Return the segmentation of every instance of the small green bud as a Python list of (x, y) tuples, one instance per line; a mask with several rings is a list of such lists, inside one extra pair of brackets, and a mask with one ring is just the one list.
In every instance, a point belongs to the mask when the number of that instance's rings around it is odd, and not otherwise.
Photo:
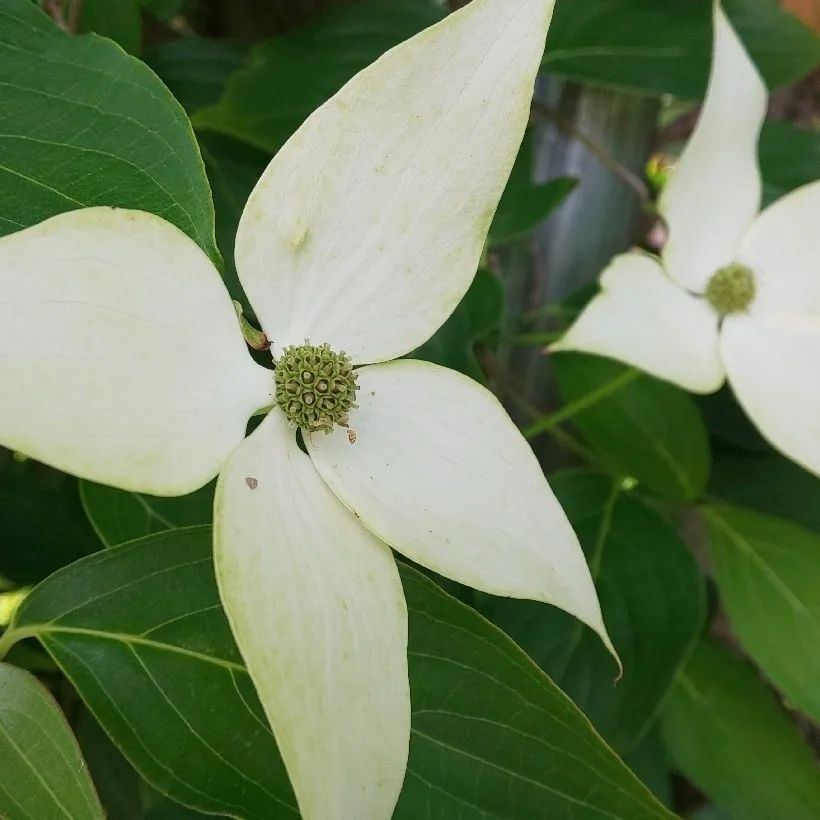
[(746, 311), (755, 298), (756, 288), (753, 272), (748, 268), (739, 264), (732, 264), (717, 271), (709, 281), (706, 291), (706, 298), (715, 310), (722, 316)]
[(240, 302), (233, 300), (233, 304), (238, 318), (242, 334), (245, 341), (248, 346), (258, 351), (266, 351), (270, 349), (270, 343), (264, 332), (253, 327), (243, 315), (243, 308)]
[(276, 389), (276, 401), (292, 425), (311, 432), (321, 430), (329, 434), (335, 425), (347, 426), (349, 411), (356, 406), (357, 377), (349, 357), (344, 352), (336, 353), (326, 344), (319, 346), (311, 345), (307, 339), (304, 345), (286, 347), (276, 365), (275, 375)]

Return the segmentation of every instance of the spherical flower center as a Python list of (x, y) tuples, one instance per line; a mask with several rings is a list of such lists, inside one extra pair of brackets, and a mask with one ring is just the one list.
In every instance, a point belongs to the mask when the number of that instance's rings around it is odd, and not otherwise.
[(756, 286), (753, 273), (748, 267), (738, 264), (732, 264), (718, 270), (709, 281), (706, 291), (706, 297), (709, 302), (720, 315), (725, 315), (744, 312), (754, 300), (756, 293)]
[(337, 353), (326, 344), (318, 346), (311, 345), (307, 339), (304, 345), (286, 347), (275, 365), (276, 403), (285, 414), (291, 424), (309, 432), (320, 431), (330, 433), (336, 424), (347, 428), (349, 411), (355, 406), (356, 392), (359, 388), (356, 375), (349, 356), (345, 352)]

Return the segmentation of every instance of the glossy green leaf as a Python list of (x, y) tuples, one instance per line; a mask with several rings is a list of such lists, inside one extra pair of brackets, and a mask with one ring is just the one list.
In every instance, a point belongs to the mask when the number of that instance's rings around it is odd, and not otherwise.
[(303, 27), (255, 46), (244, 66), (232, 76), (218, 104), (197, 113), (193, 120), (197, 127), (218, 131), (274, 153), (314, 110), (327, 100), (358, 72), (374, 61), (387, 50), (441, 19), (442, 12), (435, 0), (358, 0), (328, 10)]
[(395, 815), (396, 820), (443, 820), (456, 817), (468, 819), (546, 817), (557, 820), (590, 820), (604, 816), (620, 818), (671, 817), (593, 731), (586, 717), (569, 700), (504, 633), (498, 630), (466, 606), (455, 601), (423, 575), (407, 567), (400, 568), (410, 613), (410, 674), (413, 709), (413, 731), (408, 776)]
[(769, 0), (721, 0), (722, 4), (766, 82), (772, 88), (801, 78), (820, 64), (820, 39), (815, 35), (794, 15), (786, 12), (780, 3)]
[(508, 633), (574, 699), (608, 741), (623, 753), (633, 747), (648, 730), (677, 672), (700, 634), (705, 610), (705, 597), (699, 571), (689, 551), (666, 521), (633, 496), (620, 492), (612, 480), (590, 472), (573, 470), (553, 475), (549, 481), (578, 536), (593, 572), (607, 628), (624, 665), (624, 677), (615, 684), (612, 660), (588, 628), (564, 613), (542, 604), (481, 596), (481, 610)]
[(707, 640), (697, 648), (681, 675), (664, 710), (663, 734), (666, 747), (676, 768), (732, 816), (746, 820), (814, 820), (820, 815), (820, 779), (811, 749), (803, 742), (797, 729), (751, 666), (739, 660), (715, 643)]
[(764, 125), (759, 144), (759, 154), (764, 187), (764, 196), (765, 204), (770, 204), (782, 196), (801, 186), (820, 179), (820, 131), (800, 129), (787, 122), (769, 122)]
[[(686, 99), (699, 99), (705, 94), (712, 52), (711, 2), (706, 0), (558, 0), (543, 65), (547, 71), (598, 84), (619, 86), (650, 93), (669, 93)], [(770, 0), (724, 0), (724, 7), (768, 83), (773, 86), (792, 81), (804, 75), (820, 62), (820, 43), (808, 29)]]
[(772, 453), (767, 455), (749, 455), (725, 454), (715, 459), (709, 489), (710, 496), (726, 502), (790, 520), (804, 527), (820, 532), (820, 479), (779, 454)]
[(668, 93), (687, 98), (699, 98), (704, 94), (708, 75), (711, 45), (711, 3), (688, 0), (666, 0), (660, 3), (655, 0), (558, 0), (548, 40), (543, 66), (548, 72), (565, 75), (587, 82), (619, 86), (654, 93)]
[(445, 366), (461, 372), (480, 382), (484, 382), (484, 374), (476, 355), (476, 345), (487, 340), (500, 327), (504, 300), (501, 283), (495, 275), (485, 270), (479, 270), (469, 290), (452, 315), (430, 340), (408, 356), (408, 358), (421, 359)]
[(512, 241), (532, 231), (553, 211), (560, 206), (577, 185), (577, 180), (570, 177), (560, 177), (543, 184), (533, 183), (534, 161), (534, 135), (529, 131), (518, 155), (505, 191), (501, 199), (490, 230), (488, 242), (497, 244)]
[(216, 262), (220, 261), (214, 238), (213, 207), (205, 173), (190, 124), (179, 104), (150, 70), (109, 41), (90, 35), (71, 37), (28, 0), (5, 0), (0, 7), (0, 85), (3, 89), (3, 103), (0, 107), (0, 189), (0, 236), (37, 223), (56, 214), (86, 206), (107, 205), (150, 211), (174, 223), (194, 239)]
[(61, 711), (47, 690), (30, 673), (0, 662), (0, 793), (0, 816), (9, 820), (43, 820), (63, 817), (67, 820), (102, 820), (103, 813), (76, 742)]
[(546, 183), (537, 185), (531, 183), (519, 187), (518, 178), (511, 178), (511, 184), (502, 198), (488, 238), (491, 243), (496, 244), (509, 242), (522, 237), (531, 232), (555, 210), (559, 207), (577, 186), (578, 181), (571, 177), (558, 177)]
[(29, 584), (39, 581), (54, 571), (100, 548), (99, 544), (85, 516), (80, 500), (76, 479), (30, 459), (18, 462), (8, 450), (0, 449), (0, 576), (20, 584)]
[(213, 814), (204, 814), (192, 809), (166, 799), (156, 804), (145, 816), (145, 820), (213, 820)]
[(138, 0), (83, 0), (79, 18), (79, 32), (93, 32), (114, 41), (130, 54), (140, 54), (142, 39), (142, 22)]
[[(87, 704), (139, 771), (158, 789), (195, 808), (249, 818), (296, 817), (293, 800), (275, 745), (220, 608), (211, 563), (210, 529), (202, 526), (156, 535), (92, 556), (55, 575), (32, 592), (19, 612), (6, 643), (28, 636), (37, 637), (60, 664)], [(414, 709), (409, 772), (395, 817), (404, 820), (444, 818), (518, 818), (536, 816), (582, 820), (604, 817), (671, 818), (596, 734), (575, 706), (504, 634), (414, 570), (401, 569), (410, 611), (410, 673)]]
[(190, 114), (204, 107), (217, 103), (229, 76), (239, 68), (248, 49), (241, 44), (198, 37), (187, 37), (158, 45), (146, 50), (143, 59), (162, 80)]
[(175, 802), (160, 794), (145, 782), (139, 774), (130, 764), (86, 707), (81, 705), (73, 722), (76, 735), (93, 780), (96, 785), (107, 817), (116, 820), (201, 820), (205, 818), (215, 818), (213, 814), (206, 815)]
[(85, 707), (81, 707), (73, 721), (76, 737), (92, 778), (94, 782), (107, 817), (117, 820), (143, 820), (144, 814), (143, 796), (145, 785), (143, 780), (123, 756), (96, 720)]
[(690, 820), (733, 820), (733, 818), (723, 809), (713, 804), (707, 804), (691, 814)]
[(675, 500), (691, 500), (701, 495), (707, 484), (710, 465), (710, 451), (706, 429), (695, 404), (685, 391), (609, 359), (575, 353), (559, 353), (551, 358), (567, 415), (599, 456), (618, 474), (634, 478), (659, 494)]
[(224, 135), (212, 132), (200, 132), (199, 137), (200, 148), (212, 189), (216, 215), (216, 234), (218, 246), (225, 260), (224, 280), (231, 296), (243, 304), (246, 316), (253, 317), (252, 307), (247, 300), (236, 272), (234, 261), (234, 247), (238, 224), (247, 199), (271, 158), (268, 154)]
[(36, 635), (62, 668), (93, 713), (136, 768), (154, 786), (177, 801), (207, 810), (249, 818), (296, 817), (293, 797), (273, 739), (221, 609), (212, 570), (210, 527), (171, 531), (93, 556), (56, 574), (31, 593), (14, 622), (19, 635)]
[(744, 647), (782, 692), (791, 705), (820, 723), (820, 597), (820, 534), (806, 530), (788, 521), (770, 517), (735, 507), (710, 506), (701, 509), (709, 527), (709, 546), (723, 602), (735, 631)]
[(673, 807), (674, 801), (671, 767), (656, 723), (653, 728), (642, 740), (639, 745), (629, 752), (624, 758), (625, 762), (650, 789), (655, 796), (666, 806)]
[(157, 497), (134, 493), (86, 481), (80, 481), (80, 494), (84, 510), (100, 539), (107, 548), (148, 535), (182, 527), (210, 524), (213, 514), (214, 482), (189, 495), (176, 497)]

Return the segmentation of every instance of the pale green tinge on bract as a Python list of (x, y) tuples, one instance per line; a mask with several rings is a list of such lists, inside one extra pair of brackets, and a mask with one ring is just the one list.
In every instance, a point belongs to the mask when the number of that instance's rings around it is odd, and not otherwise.
[(697, 125), (670, 177), (659, 201), (659, 210), (669, 227), (669, 239), (662, 253), (664, 267), (673, 280), (690, 292), (703, 293), (710, 278), (716, 270), (731, 264), (735, 259), (741, 239), (758, 213), (762, 187), (757, 153), (758, 137), (766, 114), (768, 94), (758, 71), (719, 3), (714, 4), (714, 55), (708, 91)]
[(404, 779), (410, 729), (410, 700), (407, 663), (407, 611), (398, 571), (390, 549), (369, 532), (332, 494), (299, 446), (283, 415), (275, 408), (255, 432), (240, 445), (218, 480), (215, 505), (214, 558), (218, 585), (233, 632), (260, 697), (290, 777), (302, 815), (307, 820), (390, 819)]
[(757, 294), (748, 311), (726, 316), (721, 335), (721, 351), (734, 393), (746, 412), (767, 440), (783, 453), (815, 474), (820, 475), (820, 380), (817, 375), (820, 350), (820, 236), (817, 229), (817, 217), (820, 212), (820, 185), (819, 181), (803, 187), (777, 201), (760, 215), (744, 239), (738, 255), (739, 261), (755, 273)]
[(242, 285), (278, 359), (282, 349), (308, 338), (348, 352), (355, 365), (383, 361), (407, 354), (432, 336), (461, 300), (475, 275), (494, 214), (512, 168), (529, 119), (532, 96), (553, 5), (553, 0), (476, 0), (385, 55), (351, 81), (306, 121), (274, 158), (251, 195), (240, 222), (236, 243), (236, 265)]
[(350, 358), (344, 351), (336, 354), (327, 344), (313, 345), (305, 339), (305, 345), (286, 347), (276, 363), (275, 378), (277, 404), (291, 424), (305, 431), (330, 433), (335, 425), (348, 427), (349, 411), (355, 406), (357, 386), (357, 376), (352, 366)]
[(414, 360), (400, 360), (360, 368), (360, 406), (350, 418), (358, 438), (352, 447), (343, 430), (306, 438), (306, 446), (315, 466), (332, 490), (368, 529), (406, 557), (453, 580), (496, 595), (536, 600), (559, 606), (591, 627), (615, 655), (604, 625), (592, 578), (575, 534), (552, 491), (532, 451), (493, 393), (467, 377), (444, 367)]
[(725, 379), (725, 372), (719, 357), (718, 318), (706, 300), (689, 293), (672, 281), (657, 258), (642, 252), (631, 252), (614, 257), (600, 278), (601, 289), (564, 336), (551, 347), (551, 351), (576, 351), (610, 357), (639, 368), (659, 378), (670, 381), (695, 393), (710, 393), (719, 388)]
[(233, 306), (218, 272), (200, 248), (177, 228), (151, 213), (101, 207), (70, 211), (0, 240), (0, 280), (4, 284), (0, 310), (0, 382), (6, 388), (0, 401), (0, 444), (92, 481), (155, 495), (181, 495), (194, 491), (217, 475), (231, 451), (243, 440), (249, 415), (272, 402), (271, 372), (251, 361), (242, 338)]

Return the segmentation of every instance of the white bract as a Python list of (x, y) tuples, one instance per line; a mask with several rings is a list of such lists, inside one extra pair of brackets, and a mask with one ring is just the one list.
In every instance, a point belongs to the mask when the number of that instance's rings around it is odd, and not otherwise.
[(660, 199), (660, 211), (668, 224), (669, 238), (660, 258), (635, 251), (616, 257), (600, 279), (601, 290), (553, 350), (574, 350), (614, 357), (699, 394), (714, 392), (728, 379), (741, 405), (766, 438), (780, 451), (820, 475), (820, 235), (820, 182), (804, 186), (759, 213), (762, 188), (757, 156), (757, 142), (767, 109), (767, 91), (756, 69), (720, 7), (716, 3), (714, 60), (706, 101), (698, 123)]
[[(427, 340), (461, 300), (476, 270), (490, 224), (522, 139), (553, 5), (552, 0), (477, 0), (379, 59), (309, 118), (269, 165), (243, 212), (236, 243), (237, 271), (269, 341), (277, 374), (250, 358), (229, 297), (212, 263), (188, 237), (155, 215), (105, 208), (73, 211), (0, 240), (0, 385), (0, 442), (83, 478), (156, 495), (183, 495), (220, 474), (215, 502), (215, 565), (222, 602), (277, 740), (305, 819), (389, 818), (405, 776), (410, 727), (406, 605), (391, 546), (422, 565), (483, 591), (553, 603), (590, 625), (611, 649), (584, 555), (535, 458), (491, 393), (456, 372), (418, 361), (393, 361)], [(273, 407), (259, 427), (245, 439), (248, 417)], [(308, 456), (298, 447), (294, 422), (301, 424)]]

